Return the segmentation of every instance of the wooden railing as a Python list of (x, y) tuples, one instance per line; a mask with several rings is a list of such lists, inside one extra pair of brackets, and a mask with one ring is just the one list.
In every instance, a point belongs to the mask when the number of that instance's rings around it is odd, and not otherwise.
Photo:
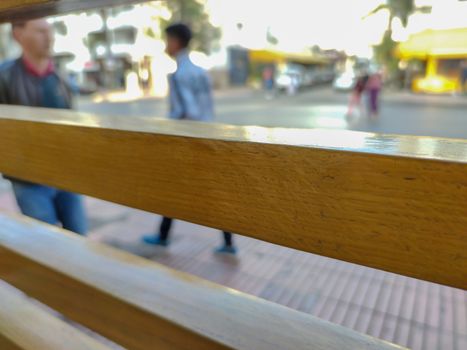
[[(51, 185), (146, 210), (319, 254), (462, 288), (467, 288), (466, 244), (467, 146), (466, 141), (403, 136), (388, 136), (342, 131), (276, 129), (100, 116), (66, 111), (2, 106), (0, 112), (0, 172), (23, 179)], [(245, 295), (157, 265), (29, 220), (2, 217), (0, 221), (0, 278), (76, 321), (130, 349), (234, 348), (239, 349), (351, 349), (392, 347), (387, 344), (274, 304)]]
[[(236, 126), (101, 116), (66, 111), (0, 106), (0, 172), (22, 179), (50, 185), (161, 214), (233, 232), (310, 252), (452, 286), (467, 290), (467, 141), (436, 138), (370, 134), (346, 131), (300, 130)], [(26, 218), (0, 215), (0, 278), (69, 318), (130, 349), (395, 349), (399, 347), (317, 319), (308, 315), (179, 272)], [(103, 349), (103, 346), (10, 288), (0, 284), (0, 347), (7, 349)], [(24, 18), (112, 3), (116, 1), (33, 0), (9, 1), (0, 4), (4, 19)]]
[[(355, 349), (394, 349), (399, 348), (384, 342), (326, 322), (288, 308), (220, 286), (190, 275), (172, 270), (146, 260), (36, 222), (30, 219), (0, 216), (0, 278), (77, 322), (129, 349), (255, 349), (259, 350), (304, 349), (340, 350)], [(61, 336), (50, 331), (45, 337)], [(0, 335), (4, 332), (0, 316)], [(0, 307), (0, 315), (4, 309)], [(4, 315), (6, 323), (8, 315)]]
[(76, 11), (81, 11), (93, 8), (99, 8), (142, 2), (149, 0), (0, 0), (0, 22), (8, 22), (17, 20), (21, 20), (39, 17)]
[(5, 350), (65, 350), (109, 350), (111, 349), (63, 321), (35, 303), (8, 286), (0, 283), (0, 349)]
[(467, 242), (465, 238), (467, 223), (467, 141), (404, 136), (379, 135), (342, 131), (273, 129), (254, 127), (243, 127), (102, 116), (55, 110), (32, 110), (27, 108), (3, 106), (0, 117), (0, 171), (11, 176), (60, 187), (118, 203), (310, 252), (460, 288), (467, 288)]

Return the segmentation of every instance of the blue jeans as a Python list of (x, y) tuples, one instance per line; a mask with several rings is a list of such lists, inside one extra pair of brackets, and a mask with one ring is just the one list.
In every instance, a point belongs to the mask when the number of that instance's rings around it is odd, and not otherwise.
[(76, 194), (37, 184), (12, 181), (13, 189), (20, 210), (25, 215), (44, 222), (54, 225), (61, 224), (63, 228), (72, 231), (81, 235), (85, 235), (88, 229), (87, 222), (81, 197)]

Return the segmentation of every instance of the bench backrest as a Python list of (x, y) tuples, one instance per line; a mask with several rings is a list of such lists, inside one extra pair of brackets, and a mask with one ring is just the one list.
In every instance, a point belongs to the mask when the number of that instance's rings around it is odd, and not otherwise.
[[(0, 116), (0, 171), (11, 176), (52, 185), (139, 208), (316, 253), (463, 288), (466, 282), (465, 204), (466, 141), (396, 136), (385, 136), (348, 132), (292, 130), (225, 126), (99, 116), (65, 111), (2, 106)], [(281, 349), (288, 344), (291, 349), (333, 349), (385, 348), (391, 345), (343, 329), (281, 307), (166, 269), (71, 236), (56, 236), (58, 230), (4, 219), (0, 223), (0, 277), (77, 321), (130, 349), (151, 349), (157, 344), (160, 348), (183, 349), (190, 344), (191, 348)], [(87, 300), (86, 306), (72, 302), (79, 294)], [(437, 154), (416, 148), (416, 144), (429, 145)], [(157, 164), (172, 164), (161, 169)]]
[(143, 2), (149, 0), (1, 0), (0, 5), (0, 22), (10, 22), (16, 20), (21, 20), (30, 18), (34, 18), (76, 11), (82, 11), (94, 8), (98, 8)]
[[(464, 236), (467, 225), (467, 141), (436, 138), (370, 134), (345, 131), (306, 130), (216, 125), (100, 116), (67, 111), (1, 106), (0, 111), (0, 172), (21, 179), (47, 184), (153, 212), (233, 232), (314, 253), (460, 288), (467, 289), (467, 241)], [(0, 277), (67, 316), (130, 349), (218, 349), (226, 348), (249, 349), (389, 349), (393, 346), (274, 304), (266, 302), (160, 266), (26, 219), (15, 219), (3, 216), (0, 220)], [(79, 9), (110, 1), (29, 1), (8, 1), (0, 6), (12, 18)]]
[(0, 317), (0, 349), (5, 350), (61, 350), (65, 349), (70, 350), (110, 350), (110, 348), (97, 341), (93, 338), (62, 320), (58, 317), (28, 298), (4, 283), (0, 282), (0, 298), (1, 302)]
[(465, 237), (467, 222), (466, 198), (467, 141), (435, 138), (368, 134), (348, 131), (296, 130), (230, 126), (100, 116), (66, 111), (44, 110), (3, 106), (0, 115), (0, 171), (11, 176), (60, 187), (129, 206), (200, 224), (233, 232), (293, 248), (460, 288), (467, 289), (467, 241)]
[(82, 238), (56, 228), (37, 223), (31, 219), (0, 216), (0, 278), (77, 322), (129, 349), (145, 350), (160, 349), (236, 349), (249, 350), (316, 349), (320, 350), (399, 349), (390, 344), (329, 323), (296, 311), (162, 266), (149, 261)]

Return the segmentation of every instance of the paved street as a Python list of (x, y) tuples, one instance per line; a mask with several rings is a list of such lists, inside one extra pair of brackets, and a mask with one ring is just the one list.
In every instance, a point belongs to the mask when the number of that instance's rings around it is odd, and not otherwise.
[[(349, 119), (345, 117), (347, 107), (348, 93), (337, 93), (326, 87), (319, 87), (291, 97), (283, 95), (273, 100), (266, 100), (261, 92), (246, 90), (234, 90), (230, 93), (221, 92), (216, 95), (216, 102), (217, 122), (230, 124), (290, 127), (295, 128), (333, 128), (385, 133), (389, 133), (458, 138), (467, 138), (467, 98), (451, 96), (421, 96), (404, 93), (385, 92), (382, 96), (382, 111), (378, 121), (370, 121), (364, 117), (355, 116)], [(133, 102), (104, 103), (94, 104), (88, 99), (84, 99), (79, 103), (79, 108), (84, 111), (130, 116), (165, 117), (167, 108), (165, 99), (145, 99)]]

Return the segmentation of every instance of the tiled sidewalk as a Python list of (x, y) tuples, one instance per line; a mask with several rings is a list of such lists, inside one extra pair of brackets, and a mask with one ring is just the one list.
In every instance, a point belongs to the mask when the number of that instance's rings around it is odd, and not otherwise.
[[(140, 235), (154, 231), (158, 219), (155, 215), (87, 197), (86, 204), (92, 227), (90, 239), (102, 241), (177, 269), (188, 272), (235, 289), (258, 296), (386, 340), (415, 349), (467, 350), (467, 292), (433, 284), (286, 248), (244, 237), (235, 237), (241, 252), (236, 257), (217, 256), (211, 252), (221, 241), (220, 233), (215, 230), (178, 221), (174, 228), (172, 245), (166, 250), (147, 246), (140, 241)], [(0, 195), (0, 211), (15, 211), (16, 207), (9, 191), (2, 191)]]

